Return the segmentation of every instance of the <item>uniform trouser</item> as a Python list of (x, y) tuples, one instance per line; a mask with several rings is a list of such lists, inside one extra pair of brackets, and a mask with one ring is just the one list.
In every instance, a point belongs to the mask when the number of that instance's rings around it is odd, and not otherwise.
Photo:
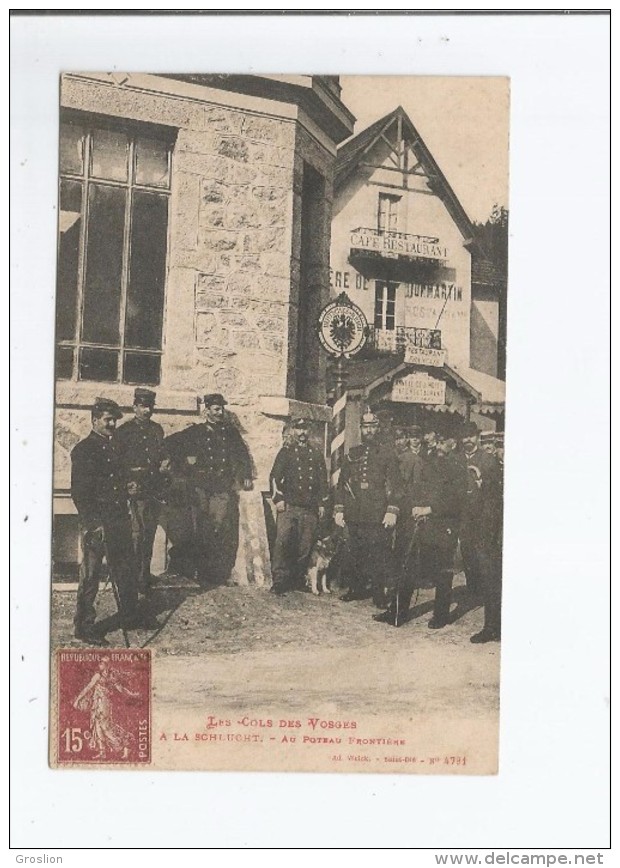
[(501, 550), (498, 545), (482, 548), (480, 557), (481, 567), (481, 591), (484, 608), (484, 629), (499, 635), (501, 631), (501, 612), (502, 578)]
[(100, 538), (94, 539), (84, 528), (80, 528), (83, 555), (81, 564), (74, 624), (76, 632), (86, 632), (92, 628), (96, 620), (95, 602), (99, 587), (99, 581), (103, 574), (102, 565), (105, 556), (111, 580), (115, 582), (120, 600), (120, 616), (123, 624), (128, 624), (135, 618), (137, 610), (137, 587), (135, 578), (130, 519), (108, 522), (104, 524), (105, 543)]
[(375, 523), (347, 523), (349, 534), (349, 561), (347, 570), (349, 591), (361, 595), (370, 590), (376, 603), (380, 606), (384, 600), (385, 589), (393, 559), (392, 545), (395, 531), (383, 527), (379, 521)]
[[(428, 545), (423, 540), (413, 546), (405, 563), (398, 588), (398, 609), (403, 616), (408, 611), (415, 587), (431, 585), (435, 587), (435, 595), (433, 607), (433, 618), (438, 621), (446, 621), (449, 615), (452, 597), (453, 566), (456, 542), (439, 546)], [(396, 607), (396, 594), (394, 594), (389, 607), (393, 611)]]
[(276, 536), (272, 559), (272, 573), (274, 586), (287, 586), (299, 580), (305, 571), (311, 550), (316, 540), (318, 523), (318, 509), (285, 504), (284, 511), (277, 512), (276, 523)]
[(195, 488), (195, 547), (197, 574), (199, 583), (222, 584), (228, 580), (235, 563), (239, 544), (239, 512), (238, 495), (233, 491), (210, 493), (203, 489)]
[(130, 499), (130, 509), (132, 540), (137, 581), (139, 592), (147, 591), (150, 577), (150, 566), (152, 557), (154, 540), (158, 522), (159, 505), (151, 498), (146, 499)]
[(193, 578), (196, 570), (195, 529), (196, 512), (192, 504), (193, 500), (193, 490), (184, 478), (172, 478), (167, 495), (167, 503), (161, 508), (160, 522), (171, 545), (169, 552), (169, 561), (168, 568), (170, 572)]
[(475, 521), (471, 519), (466, 519), (462, 524), (459, 533), (460, 548), (466, 580), (467, 588), (474, 594), (480, 593), (482, 589), (482, 583), (481, 548), (480, 531)]

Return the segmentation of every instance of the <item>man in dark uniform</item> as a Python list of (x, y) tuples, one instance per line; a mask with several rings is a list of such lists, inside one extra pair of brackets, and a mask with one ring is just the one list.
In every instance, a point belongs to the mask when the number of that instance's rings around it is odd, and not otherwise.
[(468, 488), (459, 535), (460, 545), (466, 579), (467, 588), (474, 596), (482, 593), (481, 561), (481, 551), (491, 530), (485, 517), (489, 517), (487, 506), (497, 508), (501, 499), (500, 490), (501, 471), (497, 458), (480, 448), (478, 428), (474, 422), (465, 423), (461, 433), (461, 460), (468, 473)]
[(437, 448), (438, 436), (436, 430), (433, 428), (428, 428), (424, 434), (423, 439), (424, 443), (425, 457), (433, 459), (437, 453)]
[(372, 413), (363, 414), (361, 425), (362, 444), (350, 450), (342, 466), (337, 486), (334, 519), (337, 527), (348, 527), (351, 562), (349, 570), (349, 591), (341, 598), (346, 601), (366, 598), (370, 585), (376, 605), (382, 601), (393, 554), (394, 530), (399, 512), (398, 501), (401, 484), (399, 466), (395, 452), (385, 444), (378, 441), (379, 419)]
[(407, 527), (409, 543), (402, 572), (395, 587), (387, 610), (374, 619), (397, 627), (405, 623), (414, 588), (422, 584), (429, 584), (435, 586), (435, 597), (432, 617), (428, 625), (431, 629), (441, 628), (449, 622), (453, 574), (453, 563), (458, 537), (458, 528), (466, 490), (466, 480), (463, 465), (454, 457), (453, 446), (450, 438), (439, 436), (437, 443), (437, 458), (425, 462), (418, 487), (409, 489), (410, 493), (407, 514), (403, 519), (403, 526)]
[(78, 512), (83, 555), (80, 570), (76, 612), (74, 621), (75, 637), (91, 645), (109, 645), (95, 625), (95, 605), (104, 556), (119, 593), (121, 623), (125, 629), (137, 626), (137, 588), (133, 566), (131, 526), (129, 517), (127, 483), (120, 455), (113, 439), (117, 420), (123, 416), (116, 402), (98, 397), (91, 411), (92, 432), (74, 447), (71, 454), (72, 467), (71, 494)]
[(423, 445), (423, 435), (422, 428), (416, 424), (409, 427), (409, 448), (413, 455), (420, 458), (424, 458), (426, 450)]
[(277, 511), (276, 534), (272, 561), (273, 593), (283, 594), (298, 582), (304, 574), (309, 556), (317, 535), (318, 522), (324, 515), (326, 502), (329, 495), (326, 466), (323, 455), (308, 442), (308, 421), (303, 418), (295, 418), (292, 423), (292, 442), (284, 445), (277, 454), (270, 477), (270, 492)]
[(151, 419), (154, 410), (156, 393), (146, 388), (135, 388), (133, 409), (134, 418), (126, 422), (117, 429), (116, 441), (120, 451), (129, 485), (132, 536), (139, 593), (145, 594), (149, 589), (152, 579), (150, 569), (154, 540), (157, 527), (162, 491), (162, 480), (160, 470), (164, 457), (163, 443), (164, 435), (162, 427)]
[(475, 448), (477, 444), (477, 433), (471, 428), (465, 432), (467, 436), (463, 439), (464, 457), (467, 461), (470, 483), (467, 501), (466, 514), (461, 533), (471, 547), (465, 549), (470, 560), (464, 562), (466, 572), (469, 567), (477, 570), (479, 592), (484, 608), (484, 625), (482, 630), (471, 637), (470, 641), (477, 644), (501, 639), (502, 548), (503, 514), (503, 491), (502, 468), (497, 456), (481, 447)]
[(166, 449), (177, 473), (183, 474), (189, 499), (193, 529), (191, 549), (194, 555), (197, 578), (200, 584), (223, 584), (228, 580), (236, 559), (238, 546), (239, 520), (238, 489), (252, 490), (252, 465), (248, 449), (236, 428), (224, 418), (227, 403), (221, 394), (206, 394), (204, 398), (204, 423), (193, 425), (166, 440)]
[[(399, 428), (395, 429), (395, 449), (399, 465), (401, 480), (401, 496), (397, 504), (402, 511), (410, 504), (413, 491), (417, 489), (420, 483), (422, 471), (425, 459), (420, 438), (422, 429), (413, 425), (411, 429)], [(402, 562), (409, 543), (409, 528), (407, 523), (400, 520), (396, 529), (396, 539), (395, 554), (397, 562)], [(412, 432), (417, 448), (417, 452), (412, 449), (410, 443), (410, 436)]]

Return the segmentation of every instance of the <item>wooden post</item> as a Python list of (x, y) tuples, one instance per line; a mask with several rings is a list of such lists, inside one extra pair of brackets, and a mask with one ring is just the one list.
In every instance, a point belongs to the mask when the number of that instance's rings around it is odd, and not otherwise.
[(330, 453), (330, 480), (332, 488), (336, 486), (344, 457), (344, 453), (347, 395), (345, 389), (346, 374), (344, 366), (344, 356), (340, 355), (336, 361), (335, 379), (334, 402), (332, 409), (332, 423)]

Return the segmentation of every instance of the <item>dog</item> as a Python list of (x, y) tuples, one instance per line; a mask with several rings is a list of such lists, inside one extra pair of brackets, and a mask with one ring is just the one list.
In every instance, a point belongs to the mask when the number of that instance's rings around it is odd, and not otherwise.
[(312, 594), (317, 595), (320, 593), (326, 594), (330, 593), (327, 578), (327, 571), (340, 546), (341, 540), (336, 534), (332, 534), (318, 539), (314, 545), (309, 558), (306, 576), (306, 584)]

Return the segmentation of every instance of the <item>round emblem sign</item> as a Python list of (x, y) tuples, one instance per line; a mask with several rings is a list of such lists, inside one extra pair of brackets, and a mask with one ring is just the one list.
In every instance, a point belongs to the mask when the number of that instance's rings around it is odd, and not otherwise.
[(351, 302), (343, 292), (335, 301), (331, 302), (324, 307), (319, 317), (319, 338), (324, 349), (333, 356), (349, 358), (358, 353), (366, 343), (368, 332), (368, 326), (366, 318), (362, 310)]

